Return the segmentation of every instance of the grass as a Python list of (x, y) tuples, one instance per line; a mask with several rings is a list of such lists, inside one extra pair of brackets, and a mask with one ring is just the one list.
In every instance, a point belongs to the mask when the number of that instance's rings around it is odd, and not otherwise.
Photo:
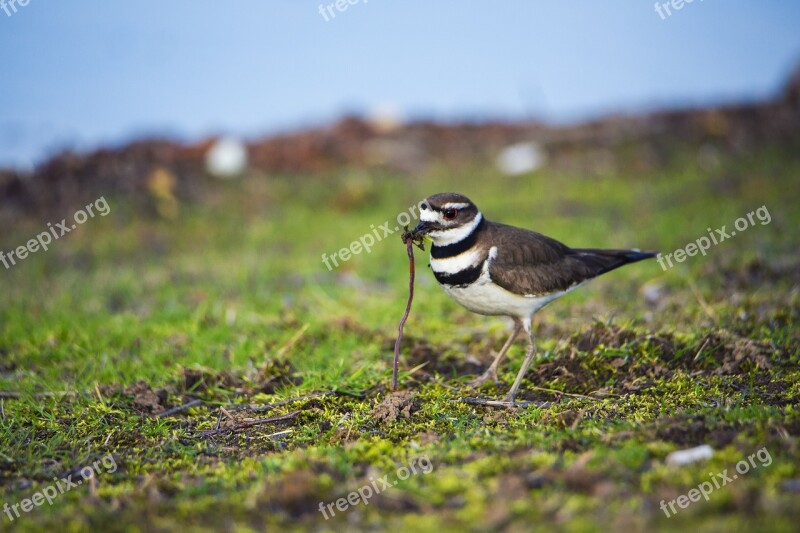
[[(798, 518), (800, 358), (797, 229), (800, 223), (797, 150), (777, 148), (724, 157), (713, 170), (699, 167), (692, 149), (680, 150), (669, 165), (646, 175), (623, 171), (589, 178), (549, 169), (512, 179), (477, 161), (458, 170), (435, 168), (415, 179), (345, 170), (323, 177), (257, 176), (209, 185), (214, 194), (203, 204), (182, 204), (174, 218), (156, 217), (158, 197), (149, 210), (124, 198), (107, 198), (112, 210), (0, 274), (0, 403), (0, 474), (4, 502), (13, 505), (109, 454), (115, 463), (90, 481), (11, 521), (4, 513), (3, 527), (22, 530), (152, 530), (375, 529), (429, 531), (558, 528), (566, 530), (793, 530)], [(419, 250), (417, 292), (404, 341), (399, 394), (390, 394), (391, 348), (406, 296), (408, 262), (397, 232), (330, 272), (320, 258), (349, 245), (431, 193), (450, 189), (470, 195), (489, 218), (534, 229), (577, 247), (635, 247), (672, 251), (765, 205), (772, 218), (664, 272), (654, 260), (608, 274), (546, 308), (537, 317), (539, 355), (518, 397), (540, 405), (506, 410), (464, 404), (464, 397), (501, 398), (513, 380), (525, 349), (520, 341), (501, 370), (501, 383), (470, 392), (464, 384), (485, 366), (508, 334), (503, 319), (475, 316), (457, 306), (437, 287)], [(672, 501), (763, 448), (771, 462), (756, 460), (744, 475), (667, 519), (659, 503)], [(0, 235), (0, 249), (8, 251), (72, 212), (66, 209), (47, 220), (23, 218)], [(701, 444), (715, 448), (712, 459), (682, 467), (667, 465), (668, 453)], [(386, 475), (394, 486), (341, 512), (336, 501)], [(325, 521), (319, 503), (332, 503), (337, 516)], [(195, 406), (165, 417), (159, 414), (196, 400)], [(402, 481), (398, 469), (412, 465), (419, 471)]]

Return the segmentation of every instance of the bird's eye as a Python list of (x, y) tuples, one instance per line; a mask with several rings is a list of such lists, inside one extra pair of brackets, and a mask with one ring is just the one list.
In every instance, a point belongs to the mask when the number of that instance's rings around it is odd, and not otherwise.
[(456, 218), (458, 214), (458, 210), (456, 209), (447, 209), (443, 212), (445, 220), (452, 220)]

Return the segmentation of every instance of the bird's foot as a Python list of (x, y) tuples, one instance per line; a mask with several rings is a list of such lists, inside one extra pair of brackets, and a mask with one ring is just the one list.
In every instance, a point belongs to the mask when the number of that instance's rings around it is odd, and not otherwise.
[(491, 379), (496, 384), (499, 382), (496, 369), (491, 367), (482, 374), (476, 378), (468, 382), (467, 386), (474, 389), (478, 388)]

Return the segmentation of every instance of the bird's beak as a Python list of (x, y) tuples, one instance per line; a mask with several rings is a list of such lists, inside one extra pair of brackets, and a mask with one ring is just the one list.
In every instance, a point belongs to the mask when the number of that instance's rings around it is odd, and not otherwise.
[(421, 222), (414, 228), (413, 232), (414, 234), (425, 235), (433, 229), (429, 223), (425, 222)]

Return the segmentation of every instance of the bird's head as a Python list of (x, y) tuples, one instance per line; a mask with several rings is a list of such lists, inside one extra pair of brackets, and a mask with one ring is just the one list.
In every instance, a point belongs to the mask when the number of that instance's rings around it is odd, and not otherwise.
[(427, 236), (432, 239), (435, 246), (445, 246), (460, 241), (470, 235), (482, 221), (482, 215), (475, 204), (466, 196), (456, 193), (439, 193), (429, 197), (420, 203), (420, 223), (414, 228), (414, 233)]

